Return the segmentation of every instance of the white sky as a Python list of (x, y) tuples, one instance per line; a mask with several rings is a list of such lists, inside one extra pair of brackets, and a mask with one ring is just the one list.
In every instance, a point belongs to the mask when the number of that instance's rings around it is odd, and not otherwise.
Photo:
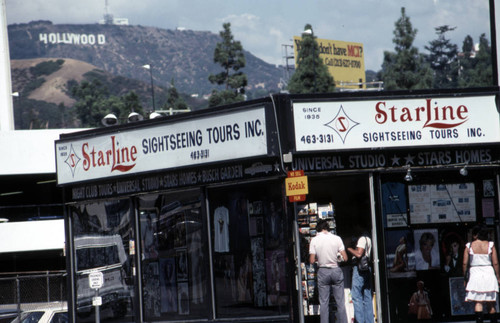
[[(123, 0), (107, 0), (109, 13), (116, 18), (128, 18), (131, 25), (151, 26), (167, 29), (182, 27), (189, 29), (219, 33), (224, 22), (230, 22), (235, 39), (241, 41), (244, 48), (265, 61), (274, 64), (284, 64), (282, 44), (292, 45), (292, 36), (299, 36), (306, 23), (311, 24), (318, 38), (357, 42), (364, 44), (365, 68), (380, 71), (384, 50), (394, 51), (394, 46), (392, 42), (395, 21), (400, 17), (401, 7), (405, 7), (413, 27), (419, 30), (414, 44), (424, 53), (428, 53), (423, 47), (436, 37), (434, 28), (443, 25), (449, 25), (457, 28), (446, 36), (461, 48), (464, 37), (470, 34), (476, 43), (482, 33), (490, 36), (488, 0), (351, 0), (347, 1), (333, 0), (145, 0), (138, 1)], [(6, 0), (7, 20), (8, 24), (29, 22), (35, 20), (49, 20), (56, 24), (70, 23), (81, 24), (99, 22), (105, 12), (105, 0)], [(497, 33), (500, 32), (497, 21)], [(500, 8), (495, 8), (498, 14)]]

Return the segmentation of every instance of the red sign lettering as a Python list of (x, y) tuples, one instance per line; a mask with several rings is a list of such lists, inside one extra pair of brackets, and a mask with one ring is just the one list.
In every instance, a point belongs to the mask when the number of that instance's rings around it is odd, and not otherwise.
[(89, 147), (88, 141), (82, 145), (83, 164), (83, 168), (86, 172), (92, 168), (111, 166), (111, 172), (115, 171), (126, 172), (133, 168), (136, 164), (137, 156), (137, 147), (133, 146), (129, 147), (120, 147), (118, 142), (114, 136), (111, 136), (111, 149), (105, 150), (98, 150), (94, 147)]
[(382, 101), (378, 102), (375, 106), (376, 113), (375, 116), (375, 121), (379, 124), (384, 124), (387, 122), (400, 122), (404, 123), (425, 121), (423, 128), (428, 127), (433, 128), (444, 129), (456, 127), (464, 123), (468, 120), (468, 108), (464, 105), (460, 105), (456, 107), (450, 106), (432, 106), (431, 103), (432, 99), (426, 99), (426, 103), (425, 106), (417, 106), (413, 108), (405, 107), (398, 107), (394, 106), (390, 107), (386, 107), (386, 102)]

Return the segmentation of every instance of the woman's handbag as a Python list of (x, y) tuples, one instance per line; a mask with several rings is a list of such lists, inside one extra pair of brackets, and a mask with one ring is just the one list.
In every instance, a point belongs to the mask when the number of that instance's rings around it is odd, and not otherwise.
[(365, 255), (364, 255), (359, 259), (358, 264), (358, 270), (361, 271), (368, 271), (370, 267), (369, 261), (369, 257)]
[[(357, 264), (359, 272), (360, 271), (368, 271), (370, 267), (370, 259), (366, 254), (366, 250), (364, 255), (359, 259)], [(365, 239), (366, 241), (366, 236)]]

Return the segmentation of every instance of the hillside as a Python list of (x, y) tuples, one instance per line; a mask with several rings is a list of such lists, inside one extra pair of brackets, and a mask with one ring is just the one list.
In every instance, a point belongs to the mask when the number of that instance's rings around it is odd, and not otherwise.
[[(166, 88), (173, 78), (176, 88), (183, 93), (204, 95), (210, 93), (214, 87), (208, 80), (209, 74), (220, 72), (220, 66), (213, 63), (213, 54), (215, 46), (221, 40), (218, 35), (206, 31), (176, 30), (168, 30), (150, 27), (89, 24), (85, 25), (55, 25), (48, 21), (37, 21), (26, 24), (14, 24), (8, 26), (8, 31), (11, 60), (18, 60), (44, 58), (59, 58), (80, 60), (111, 74), (150, 83), (150, 72), (141, 66), (148, 64), (153, 66), (152, 72), (155, 85)], [(277, 91), (281, 73), (280, 69), (259, 59), (248, 52), (244, 52), (248, 64), (243, 71), (248, 77), (249, 90), (262, 88), (268, 91)]]
[[(75, 100), (68, 95), (67, 82), (73, 80), (80, 82), (84, 79), (84, 74), (98, 68), (87, 63), (71, 59), (65, 59), (61, 68), (53, 73), (44, 76), (45, 81), (38, 87), (29, 93), (27, 97), (29, 99), (43, 101), (50, 103), (58, 104), (62, 103), (66, 106), (72, 106)], [(30, 69), (47, 60), (39, 58), (38, 59), (12, 60), (11, 62), (13, 90), (22, 93), (33, 79), (33, 75), (30, 74)]]
[[(70, 95), (72, 86), (84, 80), (89, 81), (98, 80), (111, 96), (121, 97), (132, 92), (136, 93), (142, 106), (145, 111), (151, 111), (152, 107), (150, 82), (146, 82), (114, 75), (99, 69), (95, 66), (78, 60), (70, 59), (38, 58), (36, 59), (11, 60), (12, 90), (20, 94), (14, 100), (14, 109), (16, 129), (51, 128), (80, 127), (79, 121), (75, 119), (73, 106), (75, 99)], [(167, 89), (155, 85), (155, 98), (156, 106), (160, 108), (165, 104), (167, 97)], [(205, 100), (184, 96), (187, 103), (194, 110), (205, 107), (207, 103)]]

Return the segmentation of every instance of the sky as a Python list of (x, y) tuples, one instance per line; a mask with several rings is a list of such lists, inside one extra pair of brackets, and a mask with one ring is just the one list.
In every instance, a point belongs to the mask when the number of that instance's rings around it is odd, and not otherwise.
[[(279, 65), (284, 64), (285, 45), (292, 45), (292, 38), (301, 34), (306, 24), (311, 24), (317, 38), (362, 43), (365, 55), (365, 68), (376, 71), (380, 70), (384, 51), (394, 51), (393, 34), (395, 22), (401, 17), (401, 8), (405, 7), (406, 13), (417, 32), (414, 44), (423, 53), (428, 53), (423, 47), (436, 38), (435, 27), (445, 25), (457, 28), (446, 35), (460, 50), (464, 39), (469, 34), (476, 43), (483, 32), (490, 39), (489, 0), (308, 0), (144, 0), (138, 1), (120, 0), (6, 0), (7, 24), (26, 23), (35, 20), (49, 20), (56, 24), (74, 23), (79, 24), (97, 23), (102, 18), (106, 11), (116, 18), (129, 18), (129, 24), (172, 29), (180, 27), (200, 31), (208, 31), (218, 34), (222, 29), (222, 24), (229, 21), (235, 39), (241, 42), (244, 49), (268, 63)], [(500, 21), (500, 2), (496, 9)], [(497, 33), (500, 32), (497, 21)]]

